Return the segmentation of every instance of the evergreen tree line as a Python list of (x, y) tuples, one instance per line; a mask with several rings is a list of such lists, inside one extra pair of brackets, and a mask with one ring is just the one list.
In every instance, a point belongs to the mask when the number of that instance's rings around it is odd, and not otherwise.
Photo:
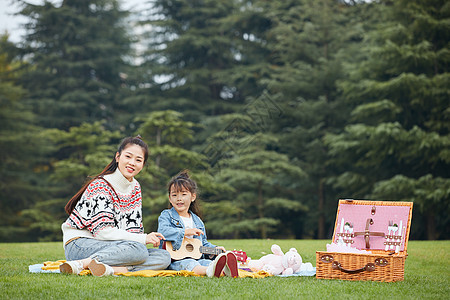
[(203, 216), (210, 238), (330, 238), (334, 227), (338, 198), (414, 201), (411, 239), (450, 239), (450, 74), (450, 4), (443, 0), (352, 1), (338, 0), (151, 0), (138, 10), (126, 11), (118, 0), (64, 0), (58, 3), (44, 1), (38, 5), (17, 0), (21, 15), (26, 17), (26, 33), (21, 42), (12, 43), (5, 32), (0, 41), (0, 152), (0, 242), (61, 240), (60, 225), (65, 219), (64, 205), (89, 176), (98, 174), (111, 159), (122, 137), (140, 134), (150, 147), (150, 161), (138, 177), (143, 190), (144, 226), (155, 231), (159, 214), (168, 205), (166, 185), (171, 176), (187, 168), (199, 185)]

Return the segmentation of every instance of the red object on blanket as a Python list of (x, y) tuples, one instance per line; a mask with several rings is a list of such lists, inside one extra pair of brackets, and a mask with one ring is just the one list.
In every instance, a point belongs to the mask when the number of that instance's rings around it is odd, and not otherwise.
[(231, 251), (236, 255), (238, 261), (243, 262), (241, 263), (245, 263), (246, 262), (248, 257), (246, 253), (247, 252), (241, 251), (243, 250), (238, 251), (236, 250)]

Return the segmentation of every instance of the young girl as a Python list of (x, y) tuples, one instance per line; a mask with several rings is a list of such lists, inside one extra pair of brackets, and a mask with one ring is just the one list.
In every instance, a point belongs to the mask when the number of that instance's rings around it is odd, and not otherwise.
[(177, 270), (185, 270), (192, 271), (199, 275), (206, 275), (209, 277), (220, 277), (223, 271), (226, 276), (234, 277), (238, 277), (237, 257), (231, 252), (226, 252), (225, 247), (218, 247), (207, 241), (206, 233), (204, 224), (198, 215), (199, 211), (196, 199), (197, 195), (197, 185), (189, 176), (188, 171), (183, 171), (170, 180), (168, 187), (170, 206), (171, 208), (164, 210), (158, 218), (158, 231), (165, 236), (165, 240), (172, 243), (173, 250), (178, 250), (181, 246), (184, 238), (195, 238), (200, 240), (203, 246), (210, 247), (216, 247), (220, 249), (224, 252), (218, 255), (215, 260), (203, 258), (198, 259), (186, 258), (179, 260), (173, 260), (168, 269)]
[(142, 220), (142, 201), (140, 185), (134, 177), (141, 171), (148, 158), (148, 147), (139, 136), (124, 138), (110, 164), (99, 174), (82, 187), (64, 207), (69, 216), (62, 225), (64, 248), (67, 261), (60, 266), (60, 272), (65, 273), (78, 274), (83, 270), (88, 268), (94, 276), (102, 276), (131, 271), (167, 269), (171, 260), (170, 255), (167, 251), (160, 249), (147, 249), (146, 244), (151, 244), (155, 247), (160, 246), (160, 240), (165, 238), (161, 233), (153, 232), (145, 235)]

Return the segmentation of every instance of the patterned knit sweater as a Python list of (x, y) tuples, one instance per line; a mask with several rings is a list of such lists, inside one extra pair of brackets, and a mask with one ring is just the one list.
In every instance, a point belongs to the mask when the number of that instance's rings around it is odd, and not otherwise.
[(117, 169), (113, 174), (105, 175), (103, 179), (96, 179), (86, 189), (73, 211), (68, 218), (62, 225), (63, 237), (64, 244), (69, 240), (76, 237), (82, 237), (93, 238), (101, 240), (130, 240), (139, 242), (145, 244), (145, 236), (142, 221), (142, 202), (141, 189), (139, 183), (134, 179), (130, 182)]

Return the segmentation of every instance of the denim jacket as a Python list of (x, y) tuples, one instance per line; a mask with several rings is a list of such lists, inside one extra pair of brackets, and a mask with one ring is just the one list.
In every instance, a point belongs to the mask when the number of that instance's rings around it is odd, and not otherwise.
[[(185, 233), (185, 229), (184, 224), (181, 218), (176, 210), (172, 206), (172, 208), (162, 211), (158, 219), (158, 232), (164, 235), (166, 241), (172, 241), (172, 246), (174, 250), (180, 249)], [(190, 211), (189, 212), (192, 217), (195, 228), (202, 230), (204, 233), (204, 235), (194, 235), (194, 238), (200, 239), (203, 246), (210, 247), (216, 247), (216, 246), (207, 241), (206, 232), (204, 224), (200, 218), (196, 215)], [(159, 248), (163, 248), (163, 243), (161, 243)]]

